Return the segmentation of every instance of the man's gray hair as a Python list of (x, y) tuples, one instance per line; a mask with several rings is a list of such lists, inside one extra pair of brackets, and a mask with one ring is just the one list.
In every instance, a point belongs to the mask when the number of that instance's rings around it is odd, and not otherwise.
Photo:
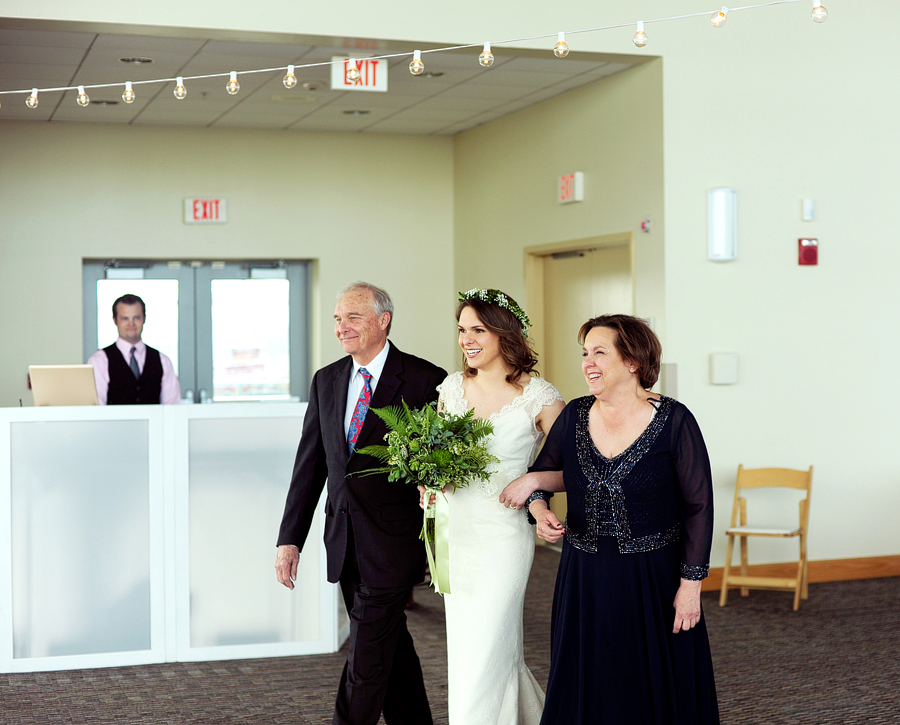
[(386, 329), (386, 334), (389, 336), (394, 314), (394, 308), (392, 300), (389, 294), (383, 289), (366, 282), (358, 281), (349, 284), (342, 289), (338, 295), (338, 299), (350, 292), (361, 290), (369, 291), (373, 298), (373, 307), (375, 314), (379, 317), (386, 312), (390, 314), (391, 318)]

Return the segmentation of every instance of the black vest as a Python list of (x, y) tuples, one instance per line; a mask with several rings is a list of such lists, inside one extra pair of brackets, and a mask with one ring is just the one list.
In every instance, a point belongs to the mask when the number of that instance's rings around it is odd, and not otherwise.
[(129, 365), (115, 343), (104, 349), (108, 359), (110, 379), (107, 398), (107, 405), (148, 404), (159, 404), (163, 371), (159, 351), (148, 346), (145, 363), (140, 378), (136, 379)]

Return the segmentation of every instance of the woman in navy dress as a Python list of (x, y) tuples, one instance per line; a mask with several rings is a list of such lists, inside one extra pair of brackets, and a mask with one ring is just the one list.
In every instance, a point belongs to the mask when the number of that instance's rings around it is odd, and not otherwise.
[[(713, 527), (712, 488), (709, 460), (699, 427), (689, 409), (671, 398), (649, 392), (659, 376), (661, 345), (652, 330), (640, 319), (624, 315), (608, 315), (590, 319), (578, 332), (583, 348), (583, 371), (591, 395), (571, 401), (557, 419), (534, 466), (501, 494), (501, 503), (527, 507), (541, 538), (553, 542), (564, 539), (553, 604), (550, 670), (542, 725), (659, 724), (695, 725), (720, 722), (708, 638), (700, 601), (701, 580), (707, 576)], [(567, 492), (568, 512), (564, 527), (546, 504), (553, 490)]]

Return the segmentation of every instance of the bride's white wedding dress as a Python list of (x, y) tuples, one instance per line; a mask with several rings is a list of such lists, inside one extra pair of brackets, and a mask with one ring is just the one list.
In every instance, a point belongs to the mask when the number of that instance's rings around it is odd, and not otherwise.
[[(545, 695), (525, 663), (523, 653), (523, 607), (525, 590), (534, 555), (534, 528), (528, 524), (524, 511), (503, 507), (498, 498), (504, 486), (524, 473), (536, 455), (543, 433), (535, 428), (535, 418), (543, 406), (562, 399), (557, 389), (541, 378), (532, 378), (520, 396), (490, 417), (494, 430), (487, 448), (501, 463), (493, 465), (490, 480), (448, 493), (450, 512), (449, 539), (451, 593), (444, 596), (448, 658), (448, 708), (450, 725), (539, 725)], [(444, 408), (451, 414), (462, 415), (469, 408), (462, 389), (462, 373), (453, 373), (438, 387)]]

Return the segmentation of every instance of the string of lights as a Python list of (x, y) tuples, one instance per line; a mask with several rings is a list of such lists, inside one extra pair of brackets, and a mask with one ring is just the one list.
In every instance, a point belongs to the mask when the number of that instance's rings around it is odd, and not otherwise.
[[(553, 53), (558, 58), (565, 58), (569, 52), (567, 36), (632, 27), (636, 29), (631, 42), (641, 49), (650, 41), (644, 25), (709, 16), (709, 22), (717, 29), (725, 24), (730, 13), (811, 0), (774, 0), (770, 2), (731, 8), (723, 6), (720, 10), (702, 12), (568, 31), (512, 39), (407, 52), (357, 58), (349, 57), (343, 59), (296, 65), (189, 76), (99, 84), (17, 90), (0, 90), (0, 96), (7, 95), (27, 94), (25, 102), (29, 108), (38, 108), (40, 93), (77, 91), (76, 103), (85, 108), (90, 102), (87, 89), (123, 87), (122, 99), (127, 104), (133, 103), (136, 98), (135, 86), (175, 83), (173, 92), (176, 99), (182, 100), (187, 97), (186, 81), (223, 77), (229, 78), (224, 88), (229, 95), (236, 95), (240, 90), (239, 75), (287, 71), (282, 82), (288, 90), (298, 85), (297, 71), (307, 69), (344, 63), (347, 82), (354, 83), (361, 77), (360, 63), (366, 60), (384, 60), (412, 56), (409, 66), (410, 74), (423, 75), (425, 68), (423, 54), (482, 48), (477, 60), (481, 66), (487, 68), (495, 62), (492, 47), (555, 38)], [(825, 22), (828, 13), (821, 0), (812, 0), (811, 19), (818, 23)]]

